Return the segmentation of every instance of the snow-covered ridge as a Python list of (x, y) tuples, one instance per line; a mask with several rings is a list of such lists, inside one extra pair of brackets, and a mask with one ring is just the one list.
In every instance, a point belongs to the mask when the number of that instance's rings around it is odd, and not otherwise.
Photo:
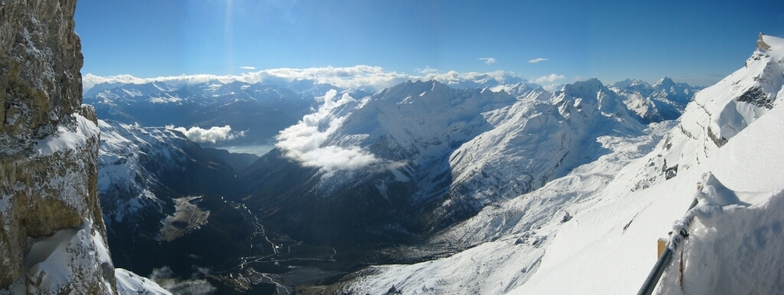
[(761, 35), (759, 39), (771, 44), (769, 50), (757, 49), (746, 62), (745, 66), (726, 77), (716, 84), (702, 90), (695, 95), (693, 102), (688, 105), (680, 120), (680, 124), (661, 142), (654, 153), (647, 157), (646, 167), (641, 169), (632, 189), (640, 189), (672, 177), (679, 172), (704, 162), (713, 153), (752, 123), (780, 103), (779, 97), (784, 95), (784, 52), (783, 39), (775, 37)]
[[(784, 191), (765, 194), (764, 200), (752, 206), (737, 204), (726, 204), (722, 206), (715, 204), (702, 204), (686, 214), (694, 217), (690, 229), (691, 233), (682, 246), (683, 260), (683, 270), (676, 264), (671, 265), (662, 277), (657, 294), (687, 294), (691, 293), (714, 294), (776, 294), (782, 291), (782, 279), (779, 275), (781, 262), (783, 261), (784, 243), (780, 243), (782, 212), (784, 208)], [(722, 195), (714, 192), (703, 192), (709, 197)], [(739, 192), (727, 189), (724, 194), (734, 195)]]
[(151, 158), (160, 162), (156, 165), (158, 170), (175, 169), (187, 159), (181, 149), (180, 144), (188, 140), (179, 132), (165, 128), (152, 128), (99, 120), (99, 126), (101, 130), (101, 143), (98, 162), (98, 191), (104, 196), (101, 200), (105, 219), (107, 223), (120, 222), (131, 216), (135, 212), (146, 207), (160, 208), (164, 202), (153, 193), (155, 185), (160, 185), (160, 181), (157, 177), (159, 171), (149, 171), (145, 165)]
[(511, 198), (540, 187), (552, 179), (565, 175), (575, 167), (594, 159), (602, 154), (602, 147), (595, 143), (597, 138), (604, 135), (634, 135), (641, 131), (643, 126), (630, 117), (619, 96), (605, 87), (596, 79), (565, 85), (562, 90), (555, 93), (536, 93), (536, 98), (520, 100), (508, 108), (500, 109), (488, 114), (492, 122), (497, 122), (493, 128), (472, 139), (452, 153), (450, 160), (453, 182), (451, 194), (468, 194), (487, 202), (502, 198)]

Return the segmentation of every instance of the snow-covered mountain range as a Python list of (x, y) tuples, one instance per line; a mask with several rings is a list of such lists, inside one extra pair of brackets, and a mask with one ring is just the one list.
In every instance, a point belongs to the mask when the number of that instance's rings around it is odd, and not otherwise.
[(612, 90), (625, 97), (624, 102), (629, 109), (633, 111), (637, 118), (644, 122), (659, 122), (665, 120), (673, 120), (678, 118), (684, 110), (686, 106), (691, 100), (693, 96), (700, 88), (691, 86), (684, 83), (676, 83), (671, 79), (666, 77), (652, 84), (642, 81), (629, 79), (615, 83), (610, 87)]
[[(302, 254), (319, 245), (329, 245), (336, 253), (329, 257), (350, 264), (392, 261), (414, 262), (463, 251), (501, 235), (482, 226), (475, 228), (458, 226), (526, 194), (562, 185), (562, 179), (580, 179), (586, 175), (573, 176), (575, 169), (591, 163), (607, 163), (616, 170), (646, 149), (631, 153), (628, 145), (641, 144), (650, 148), (670, 123), (649, 123), (665, 120), (658, 104), (669, 106), (678, 114), (695, 89), (666, 78), (652, 85), (639, 82), (606, 86), (596, 79), (572, 83), (551, 92), (513, 76), (484, 74), (459, 75), (452, 74), (425, 81), (409, 81), (376, 91), (372, 86), (344, 88), (311, 80), (251, 81), (212, 79), (194, 82), (190, 79), (97, 84), (87, 91), (85, 101), (93, 103), (100, 112), (126, 123), (102, 121), (100, 126), (105, 134), (101, 152), (101, 188), (109, 227), (131, 232), (152, 241), (161, 229), (159, 223), (174, 214), (181, 199), (196, 194), (188, 191), (195, 178), (220, 182), (224, 178), (200, 175), (204, 172), (235, 175), (227, 170), (197, 170), (219, 162), (182, 137), (189, 127), (210, 128), (231, 124), (232, 130), (245, 130), (246, 139), (253, 126), (260, 126), (258, 112), (286, 110), (302, 119), (288, 121), (268, 116), (279, 125), (267, 124), (266, 135), (253, 134), (251, 138), (269, 140), (269, 133), (275, 131), (275, 149), (237, 175), (239, 182), (225, 186), (237, 189), (231, 192), (213, 190), (212, 196), (224, 195), (236, 204), (245, 204), (262, 222), (266, 232), (295, 239)], [(580, 194), (546, 204), (525, 202), (526, 211), (549, 212), (533, 218), (543, 223), (556, 214), (567, 221), (571, 215), (561, 207), (582, 199)], [(122, 221), (143, 207), (147, 228), (143, 231)], [(607, 171), (597, 172), (588, 192), (598, 190), (613, 176)], [(541, 248), (547, 235), (541, 234), (520, 240)], [(131, 267), (142, 273), (161, 263)], [(170, 125), (152, 129), (143, 125)], [(187, 168), (188, 163), (197, 163), (197, 169)]]
[[(328, 231), (328, 239), (319, 241), (334, 243), (338, 240), (381, 241), (393, 242), (385, 237), (401, 235), (421, 239), (478, 213), (484, 207), (538, 189), (552, 180), (566, 175), (576, 167), (596, 160), (610, 151), (596, 141), (601, 136), (640, 136), (646, 125), (624, 105), (625, 97), (593, 79), (564, 86), (561, 90), (550, 92), (534, 85), (524, 84), (503, 87), (471, 88), (452, 88), (437, 81), (406, 82), (365, 97), (353, 97), (351, 93), (332, 91), (319, 98), (322, 103), (318, 110), (304, 117), (299, 123), (281, 131), (276, 144), (278, 151), (267, 155), (248, 169), (241, 179), (250, 185), (248, 205), (263, 211), (262, 217), (274, 221), (302, 239), (313, 238)], [(285, 178), (264, 177), (272, 170), (295, 174)], [(330, 229), (301, 224), (332, 224)]]
[[(187, 140), (179, 127), (215, 127), (226, 123), (223, 111), (214, 112), (216, 124), (165, 123), (169, 128), (103, 121), (99, 184), (109, 231), (137, 233), (134, 239), (170, 243), (203, 240), (239, 220), (249, 234), (222, 246), (237, 247), (239, 255), (226, 256), (220, 272), (204, 273), (203, 278), (233, 286), (238, 276), (277, 290), (323, 283), (328, 290), (358, 294), (387, 292), (471, 294), (478, 293), (628, 293), (637, 290), (653, 265), (656, 238), (666, 237), (675, 220), (677, 229), (688, 223), (692, 234), (676, 249), (677, 259), (666, 269), (658, 293), (709, 293), (724, 290), (776, 293), (779, 279), (771, 274), (782, 259), (776, 234), (783, 219), (779, 211), (783, 181), (777, 172), (783, 164), (778, 152), (784, 145), (775, 134), (784, 125), (777, 97), (784, 94), (784, 39), (761, 35), (758, 47), (743, 67), (715, 85), (701, 90), (665, 78), (653, 84), (632, 80), (606, 85), (595, 79), (571, 83), (551, 92), (524, 80), (475, 75), (472, 79), (406, 81), (387, 88), (347, 87), (301, 80), (285, 88), (271, 83), (217, 80), (195, 83), (104, 84), (89, 90), (97, 102), (136, 118), (144, 113), (128, 106), (163, 104), (193, 109), (181, 118), (200, 113), (191, 111), (245, 101), (300, 101), (290, 109), (300, 112), (298, 119), (276, 129), (275, 149), (242, 171), (234, 171), (226, 162)], [(193, 273), (193, 265), (222, 265), (217, 261), (203, 263), (197, 254), (168, 262), (179, 275)], [(177, 224), (180, 212), (187, 212), (195, 223)], [(346, 275), (329, 272), (353, 269), (362, 264), (374, 265)], [(294, 278), (310, 271), (319, 274), (306, 282)], [(128, 216), (141, 216), (147, 225), (128, 223)], [(620, 279), (616, 284), (597, 283), (609, 276)], [(135, 254), (112, 244), (130, 260)], [(700, 205), (685, 212), (694, 197)], [(309, 261), (305, 270), (291, 261)], [(260, 276), (296, 272), (297, 276)], [(236, 192), (216, 188), (227, 183)], [(157, 250), (161, 258), (173, 252)], [(187, 250), (192, 254), (208, 248)]]
[[(761, 35), (757, 50), (742, 68), (716, 84), (698, 93), (677, 123), (652, 123), (643, 134), (599, 137), (598, 141), (612, 151), (531, 192), (486, 208), (475, 216), (444, 231), (432, 242), (451, 244), (466, 244), (474, 247), (449, 257), (415, 264), (372, 267), (359, 273), (342, 287), (341, 291), (358, 294), (399, 291), (403, 293), (496, 294), (554, 294), (573, 293), (596, 294), (627, 294), (637, 291), (655, 262), (656, 239), (665, 236), (675, 220), (677, 228), (693, 218), (690, 234), (666, 270), (656, 294), (759, 293), (781, 292), (781, 278), (773, 275), (776, 264), (784, 260), (777, 232), (784, 217), (780, 208), (784, 180), (778, 172), (784, 164), (780, 151), (784, 146), (780, 136), (770, 136), (784, 125), (784, 113), (777, 98), (784, 93), (784, 39)], [(687, 213), (688, 206), (695, 197), (699, 205)]]

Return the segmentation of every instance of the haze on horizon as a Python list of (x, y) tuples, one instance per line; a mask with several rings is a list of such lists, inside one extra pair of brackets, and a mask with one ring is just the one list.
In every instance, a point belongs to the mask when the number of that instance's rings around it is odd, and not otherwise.
[(85, 63), (81, 73), (105, 76), (128, 74), (138, 77), (152, 77), (190, 74), (237, 75), (266, 69), (369, 66), (380, 67), (387, 72), (415, 75), (437, 72), (492, 72), (501, 71), (542, 84), (563, 83), (594, 77), (608, 83), (630, 78), (652, 82), (665, 76), (694, 85), (710, 85), (738, 68), (737, 61), (747, 58), (758, 33), (784, 36), (784, 9), (779, 1), (730, 2), (719, 5), (706, 1), (683, 3), (676, 1), (643, 3), (632, 1), (604, 1), (598, 4), (579, 1), (548, 1), (544, 3), (457, 1), (284, 1), (280, 0), (264, 1), (225, 0), (221, 1), (108, 1), (82, 0), (77, 3), (76, 30), (82, 40)]

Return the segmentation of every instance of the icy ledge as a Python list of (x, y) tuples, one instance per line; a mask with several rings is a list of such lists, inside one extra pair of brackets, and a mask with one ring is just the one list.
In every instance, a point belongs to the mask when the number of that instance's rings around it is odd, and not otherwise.
[(89, 139), (97, 138), (100, 133), (98, 126), (93, 122), (81, 115), (75, 113), (71, 115), (77, 123), (74, 127), (70, 128), (62, 125), (58, 125), (56, 133), (38, 141), (35, 147), (36, 155), (41, 156), (51, 155), (56, 152), (68, 150), (80, 150), (86, 146)]

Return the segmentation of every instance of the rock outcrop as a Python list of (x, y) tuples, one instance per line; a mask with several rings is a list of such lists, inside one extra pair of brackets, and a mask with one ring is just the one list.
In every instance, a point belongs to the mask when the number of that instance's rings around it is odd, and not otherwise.
[(0, 135), (0, 249), (0, 291), (54, 294), (102, 294), (115, 292), (115, 272), (108, 252), (105, 229), (97, 194), (97, 159), (99, 144), (99, 134), (95, 113), (91, 107), (82, 106), (82, 90), (80, 69), (83, 63), (80, 40), (74, 31), (75, 0), (0, 0)]

